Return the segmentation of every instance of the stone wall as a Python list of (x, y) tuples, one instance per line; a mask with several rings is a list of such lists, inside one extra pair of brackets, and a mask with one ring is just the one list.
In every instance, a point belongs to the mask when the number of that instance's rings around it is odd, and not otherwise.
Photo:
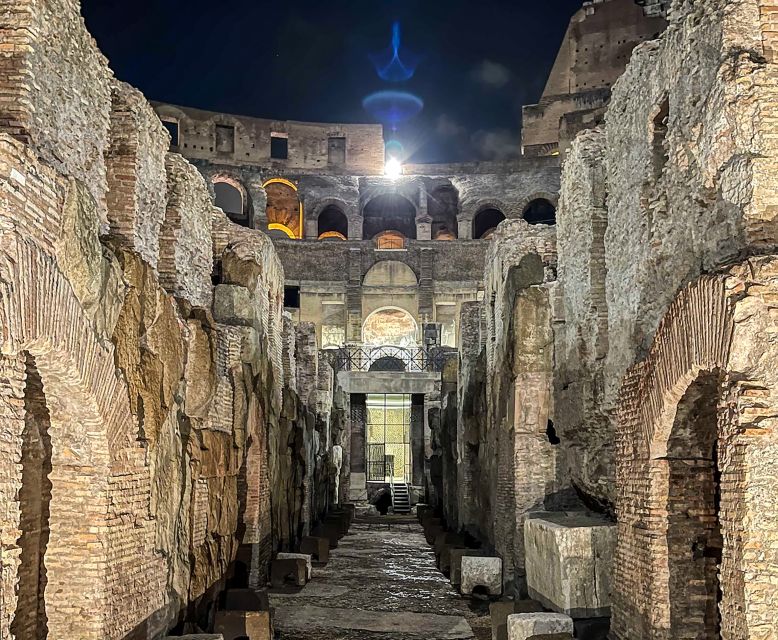
[(83, 24), (77, 2), (41, 0), (5, 6), (1, 38), (14, 46), (2, 57), (0, 117), (0, 418), (2, 429), (0, 500), (7, 515), (0, 539), (3, 555), (1, 636), (26, 637), (47, 632), (49, 637), (142, 640), (159, 637), (180, 621), (188, 629), (217, 594), (240, 545), (251, 546), (251, 582), (262, 585), (272, 550), (292, 546), (306, 528), (296, 526), (284, 539), (270, 518), (275, 505), (285, 501), (286, 475), (273, 475), (273, 461), (286, 454), (277, 436), (289, 423), (315, 464), (293, 463), (311, 503), (295, 505), (292, 521), (315, 520), (328, 505), (332, 476), (314, 470), (328, 468), (331, 448), (328, 431), (330, 395), (315, 392), (332, 380), (316, 366), (316, 350), (299, 359), (301, 374), (284, 386), (282, 343), (291, 330), (282, 323), (283, 270), (270, 240), (263, 233), (234, 225), (213, 205), (203, 177), (180, 156), (166, 153), (170, 138), (140, 93), (115, 80)]
[[(211, 161), (217, 164), (242, 164), (275, 167), (276, 171), (301, 170), (305, 172), (328, 172), (362, 175), (382, 175), (384, 166), (384, 146), (382, 125), (372, 124), (334, 124), (271, 120), (217, 113), (186, 107), (156, 103), (154, 107), (163, 121), (177, 124), (179, 137), (176, 149), (188, 158)], [(345, 138), (345, 161), (334, 163), (328, 152), (328, 143), (331, 138)], [(271, 135), (287, 138), (288, 157), (284, 159), (271, 157)]]

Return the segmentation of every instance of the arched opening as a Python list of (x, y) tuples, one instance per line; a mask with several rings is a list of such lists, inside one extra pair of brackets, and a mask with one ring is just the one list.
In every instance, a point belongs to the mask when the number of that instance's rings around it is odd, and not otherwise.
[(348, 239), (348, 220), (343, 212), (337, 206), (331, 205), (325, 208), (319, 215), (318, 220), (318, 239), (337, 239), (344, 240)]
[(444, 186), (436, 189), (431, 193), (428, 199), (428, 211), (432, 219), (431, 236), (433, 240), (455, 240), (458, 236), (458, 224), (457, 220), (458, 204), (458, 194), (455, 188), (450, 186)]
[(272, 178), (263, 185), (267, 195), (266, 216), (271, 237), (289, 238), (298, 239), (302, 237), (303, 219), (303, 211), (299, 198), (297, 188), (292, 182), (281, 178)]
[(530, 202), (523, 212), (523, 218), (531, 225), (541, 224), (548, 225), (556, 225), (556, 209), (552, 203), (548, 200), (543, 198), (539, 198)]
[(393, 230), (387, 230), (376, 235), (374, 239), (377, 249), (388, 250), (400, 250), (405, 249), (406, 243), (406, 239), (400, 232)]
[(230, 220), (235, 223), (245, 227), (251, 227), (250, 220), (247, 204), (244, 200), (244, 196), (240, 189), (226, 181), (214, 181), (215, 205), (221, 208)]
[(668, 480), (667, 509), (667, 535), (669, 583), (670, 623), (673, 637), (718, 640), (721, 626), (719, 607), (722, 597), (719, 573), (722, 559), (723, 543), (719, 514), (721, 495), (721, 475), (718, 462), (718, 418), (717, 413), (720, 379), (717, 374), (703, 373), (687, 390), (679, 404), (668, 443), (666, 456)]
[(413, 204), (405, 198), (396, 194), (384, 194), (373, 198), (363, 209), (363, 239), (373, 239), (379, 234), (386, 231), (394, 231), (408, 239), (416, 239), (416, 210)]
[(46, 554), (50, 531), (50, 505), (52, 490), (50, 476), (52, 469), (52, 451), (50, 434), (50, 418), (42, 383), (33, 358), (28, 356), (26, 362), (26, 383), (24, 391), (24, 406), (25, 416), (21, 450), (22, 483), (18, 494), (20, 509), (20, 536), (17, 541), (20, 551), (18, 574), (17, 608), (11, 627), (13, 637), (35, 639), (48, 637), (48, 624), (45, 593), (47, 584)]
[(473, 239), (488, 239), (494, 232), (499, 224), (506, 219), (503, 213), (497, 209), (493, 208), (487, 208), (480, 211), (475, 217), (473, 221)]
[(403, 309), (392, 307), (377, 310), (370, 314), (363, 324), (362, 339), (364, 344), (373, 346), (386, 345), (401, 347), (409, 347), (416, 346), (418, 330), (417, 323), (411, 314)]

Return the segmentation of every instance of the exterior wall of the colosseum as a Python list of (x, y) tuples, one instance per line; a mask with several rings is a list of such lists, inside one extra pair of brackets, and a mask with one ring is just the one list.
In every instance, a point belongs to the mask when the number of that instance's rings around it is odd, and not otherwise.
[[(302, 528), (286, 532), (271, 526), (272, 506), (284, 501), (289, 474), (301, 474), (306, 493), (290, 520), (314, 520), (328, 506), (331, 474), (313, 471), (330, 467), (328, 423), (330, 395), (316, 392), (332, 378), (310, 349), (311, 335), (285, 327), (282, 316), (283, 270), (270, 240), (261, 232), (237, 227), (214, 207), (202, 176), (181, 157), (167, 152), (170, 140), (150, 106), (135, 90), (115, 80), (85, 28), (76, 1), (35, 1), (4, 3), (3, 41), (15, 43), (0, 63), (0, 206), (0, 421), (2, 436), (0, 499), (7, 517), (0, 537), (3, 554), (1, 636), (28, 637), (35, 625), (46, 624), (49, 637), (145, 640), (158, 637), (180, 620), (190, 605), (213, 597), (241, 545), (252, 546), (251, 582), (262, 583), (272, 549), (291, 547)], [(293, 431), (312, 467), (293, 457), (288, 469), (273, 469), (270, 461), (288, 455), (288, 442), (279, 443), (280, 430)], [(296, 378), (284, 387), (283, 344), (298, 345)], [(29, 568), (44, 564), (47, 584), (40, 604), (40, 573)], [(214, 261), (222, 266), (216, 283), (211, 281)], [(227, 297), (213, 293), (228, 286)]]

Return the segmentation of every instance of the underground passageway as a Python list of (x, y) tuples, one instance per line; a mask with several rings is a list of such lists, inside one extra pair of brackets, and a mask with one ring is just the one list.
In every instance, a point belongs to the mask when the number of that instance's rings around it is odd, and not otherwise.
[(491, 637), (487, 604), (479, 602), (475, 605), (457, 593), (450, 583), (436, 567), (434, 552), (425, 540), (422, 529), (414, 516), (357, 517), (346, 536), (339, 541), (338, 549), (333, 549), (327, 566), (314, 566), (312, 580), (301, 590), (272, 590), (270, 596), (275, 612), (276, 637), (285, 640), (453, 640), (469, 638), (484, 640)]

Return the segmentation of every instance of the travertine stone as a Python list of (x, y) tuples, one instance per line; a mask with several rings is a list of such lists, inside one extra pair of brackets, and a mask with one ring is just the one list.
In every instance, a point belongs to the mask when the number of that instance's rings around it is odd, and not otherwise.
[(612, 565), (616, 540), (616, 524), (599, 517), (572, 513), (533, 514), (525, 523), (525, 535), (527, 582), (530, 596), (555, 611), (577, 618), (605, 617), (610, 615), (611, 597)]
[(306, 579), (310, 580), (312, 576), (312, 557), (310, 554), (282, 552), (279, 552), (275, 557), (280, 560), (287, 559), (300, 559), (305, 561), (306, 565)]
[(237, 325), (250, 327), (256, 324), (256, 312), (250, 291), (244, 287), (233, 285), (217, 285), (214, 291), (214, 298), (213, 313), (216, 320), (225, 324)]
[(568, 638), (572, 640), (574, 627), (572, 618), (561, 614), (553, 613), (522, 613), (509, 616), (507, 624), (508, 640), (542, 640), (546, 639), (561, 640)]
[(493, 557), (463, 556), (461, 560), (461, 593), (466, 594), (473, 594), (479, 587), (491, 596), (498, 596), (502, 594), (503, 580), (503, 564), (501, 558)]

